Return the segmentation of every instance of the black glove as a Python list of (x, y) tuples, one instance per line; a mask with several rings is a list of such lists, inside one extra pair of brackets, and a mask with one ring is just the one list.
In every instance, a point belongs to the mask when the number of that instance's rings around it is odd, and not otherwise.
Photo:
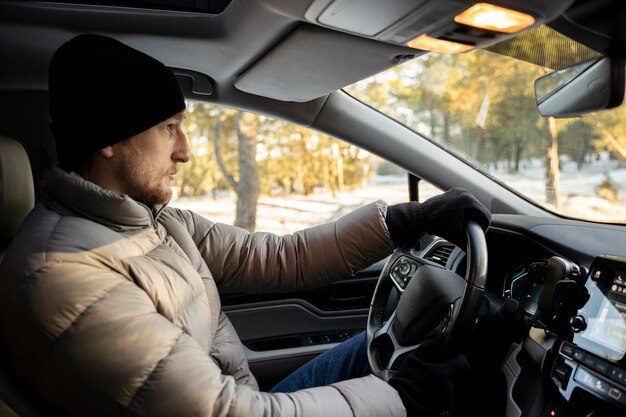
[(389, 380), (389, 384), (398, 392), (409, 417), (442, 417), (453, 416), (453, 412), (455, 396), (455, 388), (463, 383), (469, 374), (469, 363), (463, 355), (458, 355), (453, 358), (445, 360), (439, 357), (443, 346), (443, 336), (440, 328), (436, 327), (418, 348), (410, 354), (393, 377)]
[(420, 235), (425, 232), (442, 237), (454, 244), (461, 247), (465, 247), (466, 241), (465, 225), (468, 219), (475, 220), (485, 231), (489, 225), (491, 216), (489, 210), (479, 201), (466, 190), (461, 188), (453, 188), (442, 194), (435, 196), (421, 203), (415, 202), (409, 202), (392, 205), (387, 208), (386, 222), (391, 238), (397, 246), (402, 247), (409, 245), (415, 246)]

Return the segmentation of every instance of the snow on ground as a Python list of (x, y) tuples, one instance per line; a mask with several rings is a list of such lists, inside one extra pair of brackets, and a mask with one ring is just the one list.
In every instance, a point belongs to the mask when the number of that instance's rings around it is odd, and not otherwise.
[[(257, 215), (257, 231), (273, 232), (280, 235), (294, 232), (315, 225), (324, 223), (335, 219), (368, 203), (381, 199), (390, 204), (407, 201), (408, 197), (406, 178), (401, 178), (405, 181), (371, 185), (352, 191), (338, 192), (334, 198), (330, 192), (318, 193), (307, 196), (298, 195), (283, 197), (271, 197), (263, 196), (259, 199)], [(215, 222), (233, 224), (236, 202), (234, 193), (229, 197), (214, 199), (209, 197), (193, 198), (181, 198), (171, 203), (172, 206), (191, 210)]]
[[(608, 160), (601, 160), (594, 163), (585, 165), (579, 172), (574, 162), (562, 163), (559, 183), (562, 202), (562, 207), (555, 211), (571, 217), (591, 219), (601, 221), (626, 223), (626, 170), (618, 161)], [(522, 170), (517, 174), (491, 173), (510, 187), (517, 190), (531, 199), (545, 206), (545, 191), (544, 168), (540, 163)], [(609, 174), (611, 181), (618, 188), (619, 199), (615, 204), (597, 196), (596, 188), (605, 178), (605, 173)]]
[[(373, 177), (363, 188), (337, 193), (334, 197), (328, 192), (314, 194), (307, 196), (270, 197), (262, 196), (259, 200), (257, 216), (257, 231), (273, 232), (280, 235), (290, 233), (335, 219), (365, 204), (380, 199), (390, 204), (407, 201), (408, 197), (406, 177)], [(560, 182), (561, 194), (563, 199), (561, 213), (573, 217), (613, 222), (626, 222), (626, 200), (624, 186), (626, 182), (626, 168), (621, 168), (617, 161), (599, 161), (578, 171), (574, 163), (563, 163)], [(190, 198), (179, 198), (172, 202), (172, 206), (191, 210), (215, 222), (234, 224), (235, 194), (231, 192), (230, 196), (214, 199), (210, 197)], [(495, 172), (491, 173), (509, 186), (541, 204), (545, 201), (544, 169), (540, 163), (526, 165), (518, 174)], [(605, 172), (610, 172), (611, 181), (619, 187), (620, 201), (612, 203), (597, 196), (596, 187), (605, 177)], [(426, 199), (440, 192), (433, 187), (421, 182), (420, 187), (420, 200)]]

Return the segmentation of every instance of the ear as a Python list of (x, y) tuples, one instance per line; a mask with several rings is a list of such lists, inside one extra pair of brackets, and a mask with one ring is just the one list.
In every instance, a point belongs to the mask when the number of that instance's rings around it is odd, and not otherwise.
[(103, 148), (96, 152), (99, 154), (99, 155), (105, 158), (109, 158), (113, 157), (114, 153), (113, 148), (112, 146), (108, 146), (104, 148)]

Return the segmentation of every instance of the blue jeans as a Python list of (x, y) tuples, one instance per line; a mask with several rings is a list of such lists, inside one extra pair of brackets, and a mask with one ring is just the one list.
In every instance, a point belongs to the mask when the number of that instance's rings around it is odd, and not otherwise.
[(269, 392), (291, 392), (307, 388), (322, 386), (349, 379), (369, 375), (371, 371), (367, 357), (365, 342), (365, 332), (362, 332), (313, 359), (289, 375), (274, 387)]

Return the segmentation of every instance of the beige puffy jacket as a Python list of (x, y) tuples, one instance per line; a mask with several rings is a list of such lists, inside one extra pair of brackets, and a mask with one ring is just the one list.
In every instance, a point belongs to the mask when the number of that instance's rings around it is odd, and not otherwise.
[(191, 212), (167, 207), (155, 211), (127, 197), (108, 192), (74, 174), (55, 168), (50, 172), (44, 190), (45, 198), (28, 217), (0, 266), (0, 335), (16, 372), (46, 400), (76, 416), (332, 416), (405, 416), (405, 412), (396, 390), (373, 375), (288, 394), (260, 393), (250, 371), (240, 342), (231, 323), (221, 309), (218, 291), (241, 291), (292, 290), (317, 286), (354, 272), (388, 255), (392, 249), (384, 219), (387, 207), (381, 202), (372, 203), (332, 223), (282, 237), (264, 233), (251, 234), (235, 227), (211, 222)]

